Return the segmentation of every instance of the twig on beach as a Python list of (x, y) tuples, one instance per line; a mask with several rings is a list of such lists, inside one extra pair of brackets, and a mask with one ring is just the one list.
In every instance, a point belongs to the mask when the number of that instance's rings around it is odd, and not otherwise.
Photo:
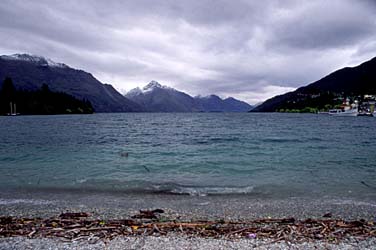
[(190, 236), (218, 238), (222, 237), (229, 238), (239, 238), (243, 237), (252, 239), (257, 238), (269, 239), (273, 242), (283, 241), (298, 242), (311, 241), (318, 240), (336, 243), (351, 237), (360, 240), (376, 237), (376, 226), (374, 222), (362, 220), (348, 221), (336, 219), (316, 219), (296, 220), (293, 218), (270, 218), (247, 221), (183, 221), (167, 220), (163, 222), (159, 221), (159, 214), (165, 212), (159, 208), (154, 210), (140, 210), (139, 214), (134, 216), (130, 219), (116, 220), (108, 220), (90, 219), (88, 213), (64, 213), (57, 217), (43, 219), (41, 218), (30, 218), (0, 217), (0, 237), (24, 236), (29, 238), (36, 237), (60, 237), (58, 238), (74, 241), (85, 239), (89, 241), (108, 240), (121, 235), (129, 236), (146, 235), (152, 235), (156, 233), (163, 235), (170, 233), (179, 233)]
[(66, 212), (68, 213), (63, 213), (59, 215), (60, 218), (65, 219), (71, 219), (76, 218), (87, 217), (90, 215), (87, 213), (82, 213), (84, 212), (78, 213), (74, 213)]
[(154, 210), (141, 210), (138, 212), (140, 213), (133, 216), (132, 217), (132, 218), (145, 219), (158, 219), (158, 214), (161, 214), (165, 212), (161, 209), (156, 209)]

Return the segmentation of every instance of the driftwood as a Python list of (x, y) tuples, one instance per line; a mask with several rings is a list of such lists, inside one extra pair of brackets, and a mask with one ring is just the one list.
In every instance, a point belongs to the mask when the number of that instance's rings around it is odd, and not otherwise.
[(59, 215), (60, 218), (67, 219), (78, 218), (85, 217), (89, 217), (89, 214), (87, 213), (82, 212), (78, 213), (74, 213), (66, 212), (68, 213), (63, 213)]
[(15, 236), (36, 237), (59, 237), (64, 240), (69, 240), (73, 241), (86, 239), (90, 242), (97, 239), (111, 239), (118, 236), (157, 235), (165, 235), (169, 233), (174, 233), (192, 236), (218, 238), (248, 238), (252, 239), (257, 238), (268, 238), (274, 242), (283, 241), (297, 242), (319, 240), (337, 243), (342, 240), (353, 238), (361, 240), (376, 236), (376, 224), (372, 221), (359, 220), (349, 221), (337, 219), (316, 219), (296, 220), (293, 218), (260, 219), (248, 221), (177, 221), (173, 220), (169, 221), (165, 219), (163, 222), (159, 221), (159, 215), (164, 210), (157, 209), (155, 210), (141, 210), (139, 214), (130, 219), (118, 220), (107, 220), (89, 219), (89, 214), (85, 213), (64, 213), (57, 217), (44, 219), (40, 218), (30, 218), (0, 217), (0, 237), (11, 237)]
[(132, 216), (132, 218), (145, 219), (156, 219), (158, 218), (158, 214), (164, 213), (165, 212), (161, 209), (157, 209), (153, 210), (139, 210), (139, 214)]

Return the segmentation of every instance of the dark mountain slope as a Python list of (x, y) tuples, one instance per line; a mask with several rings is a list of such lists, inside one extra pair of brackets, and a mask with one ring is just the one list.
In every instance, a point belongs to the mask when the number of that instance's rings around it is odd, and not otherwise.
[(4, 79), (7, 77), (11, 77), (17, 89), (34, 91), (40, 89), (43, 84), (47, 84), (52, 91), (63, 92), (80, 99), (86, 99), (91, 102), (96, 112), (117, 112), (142, 111), (141, 107), (135, 103), (127, 99), (110, 86), (103, 84), (90, 74), (84, 71), (71, 68), (64, 64), (59, 63), (55, 63), (48, 59), (42, 57), (16, 54), (11, 56), (0, 56), (0, 79)]
[(223, 103), (224, 101), (226, 107), (226, 111), (231, 112), (246, 112), (252, 109), (253, 107), (247, 103), (243, 101), (238, 100), (232, 97), (229, 97), (223, 100)]
[(10, 78), (6, 78), (4, 81), (0, 90), (0, 115), (31, 115), (38, 114), (42, 115), (63, 114), (89, 114), (93, 113), (93, 108), (90, 102), (86, 100), (79, 100), (72, 96), (65, 93), (54, 92), (50, 91), (47, 85), (43, 85), (41, 89), (36, 91), (32, 91), (16, 90)]
[(306, 107), (322, 108), (323, 105), (328, 104), (335, 104), (335, 99), (340, 97), (353, 96), (368, 94), (376, 94), (376, 57), (355, 67), (348, 67), (338, 70), (319, 80), (307, 86), (300, 88), (293, 92), (291, 92), (271, 98), (266, 101), (252, 110), (252, 112), (273, 112), (285, 108), (293, 109), (295, 108), (300, 109)]

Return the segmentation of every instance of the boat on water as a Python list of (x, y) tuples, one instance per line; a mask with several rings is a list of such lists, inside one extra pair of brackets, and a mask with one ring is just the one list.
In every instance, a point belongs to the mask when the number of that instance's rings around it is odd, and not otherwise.
[(334, 116), (358, 116), (358, 110), (356, 109), (340, 110), (342, 109), (332, 109), (331, 111), (330, 109), (328, 114)]
[(358, 116), (365, 116), (372, 117), (376, 115), (376, 113), (374, 112), (373, 112), (362, 110), (363, 111), (359, 111)]
[(328, 114), (334, 116), (358, 116), (359, 112), (358, 111), (358, 102), (356, 101), (350, 105), (348, 98), (347, 100), (345, 100), (339, 109), (331, 109)]
[(19, 113), (17, 113), (16, 104), (17, 103), (14, 103), (10, 102), (10, 113), (7, 113), (7, 116), (16, 116), (21, 114)]
[(358, 116), (363, 116), (374, 117), (376, 114), (375, 106), (376, 102), (376, 96), (370, 95), (364, 95), (364, 98), (360, 106), (359, 107), (359, 112)]

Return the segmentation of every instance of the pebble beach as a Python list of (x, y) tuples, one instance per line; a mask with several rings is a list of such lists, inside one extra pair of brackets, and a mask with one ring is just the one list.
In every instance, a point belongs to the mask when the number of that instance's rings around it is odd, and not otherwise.
[(50, 239), (46, 238), (40, 239), (30, 239), (21, 237), (0, 239), (0, 249), (35, 249), (48, 250), (52, 249), (61, 250), (65, 249), (84, 250), (89, 250), (112, 249), (112, 250), (133, 249), (153, 250), (158, 249), (175, 250), (201, 249), (205, 250), (230, 249), (252, 249), (265, 250), (269, 249), (273, 250), (292, 249), (321, 249), (344, 250), (356, 249), (373, 250), (376, 246), (376, 239), (371, 239), (360, 242), (354, 241), (343, 242), (338, 244), (332, 244), (324, 242), (308, 242), (299, 244), (284, 242), (277, 242), (258, 240), (229, 240), (198, 238), (190, 238), (172, 235), (171, 236), (159, 237), (148, 236), (146, 237), (122, 237), (107, 241), (100, 241), (93, 243), (86, 241), (68, 242), (64, 242), (58, 239)]
[[(32, 191), (20, 191), (16, 196), (3, 190), (0, 194), (0, 216), (9, 216), (21, 218), (52, 217), (64, 212), (88, 212), (94, 219), (121, 219), (130, 218), (138, 213), (140, 209), (163, 209), (164, 213), (161, 218), (166, 218), (185, 221), (214, 220), (243, 221), (264, 218), (288, 218), (305, 219), (309, 218), (322, 219), (325, 214), (330, 214), (331, 218), (350, 220), (356, 220), (363, 219), (369, 221), (374, 221), (376, 204), (372, 201), (336, 200), (314, 200), (298, 198), (280, 199), (256, 199), (244, 196), (211, 196), (147, 195), (142, 196), (118, 193), (53, 192)], [(272, 239), (259, 238), (250, 239), (242, 237), (230, 239), (226, 237), (212, 238), (172, 233), (164, 235), (151, 235), (119, 236), (111, 239), (79, 238), (75, 240), (67, 240), (63, 238), (29, 237), (5, 237), (0, 239), (0, 249), (251, 249), (376, 249), (376, 237), (362, 239), (349, 237), (335, 243), (319, 240), (309, 240), (301, 242), (279, 241)]]

